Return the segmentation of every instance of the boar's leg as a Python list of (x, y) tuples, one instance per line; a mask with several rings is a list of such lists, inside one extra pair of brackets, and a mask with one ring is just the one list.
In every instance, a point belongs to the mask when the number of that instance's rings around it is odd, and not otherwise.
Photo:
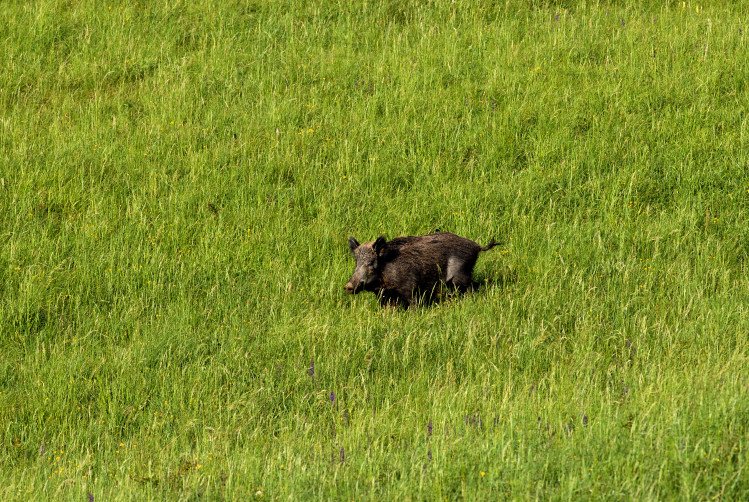
[(396, 307), (402, 306), (407, 309), (411, 302), (403, 298), (396, 293), (382, 291), (379, 296), (379, 300), (381, 307)]
[(452, 257), (448, 259), (446, 279), (445, 283), (451, 288), (456, 289), (462, 293), (474, 289), (479, 285), (472, 280), (472, 270), (476, 260), (466, 260), (456, 257)]

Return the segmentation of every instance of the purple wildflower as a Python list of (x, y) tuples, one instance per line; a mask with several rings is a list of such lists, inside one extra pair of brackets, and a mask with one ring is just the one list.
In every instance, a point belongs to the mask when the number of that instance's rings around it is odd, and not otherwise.
[(622, 17), (621, 22), (621, 24), (624, 29), (625, 26), (625, 21)]
[(431, 437), (433, 432), (433, 427), (431, 418), (430, 417), (427, 427), (427, 437)]
[(556, 13), (555, 17), (555, 21), (558, 21), (559, 19), (560, 14), (558, 13)]
[(536, 387), (535, 384), (532, 384), (531, 389), (530, 387), (529, 397), (532, 396), (533, 393)]
[(475, 413), (473, 418), (472, 420), (475, 428), (479, 429), (483, 429), (483, 422), (481, 417), (479, 413)]
[(629, 388), (625, 386), (625, 387), (622, 388), (621, 395), (621, 399), (620, 404), (629, 404), (630, 400), (629, 392)]
[(311, 358), (310, 363), (310, 365), (308, 369), (308, 373), (312, 380), (314, 388), (316, 389), (315, 372), (314, 363), (313, 358)]
[(583, 412), (582, 418), (582, 422), (583, 426), (587, 426), (588, 422), (588, 418), (586, 414), (584, 413)]
[(431, 463), (432, 458), (432, 454), (431, 450), (428, 450), (427, 457), (428, 455), (428, 459)]
[(330, 398), (331, 404), (334, 404), (336, 397), (334, 392), (332, 390), (330, 393)]
[(94, 502), (94, 497), (92, 493), (88, 492), (87, 494), (87, 498), (88, 502)]
[(343, 423), (347, 425), (349, 422), (349, 416), (348, 411), (349, 410), (345, 409), (343, 415)]

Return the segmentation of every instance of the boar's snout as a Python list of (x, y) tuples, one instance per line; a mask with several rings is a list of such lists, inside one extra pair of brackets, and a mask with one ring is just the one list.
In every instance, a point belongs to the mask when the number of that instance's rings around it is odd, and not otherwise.
[(347, 294), (354, 294), (358, 292), (358, 289), (361, 290), (355, 286), (352, 281), (350, 281), (345, 285), (344, 289)]

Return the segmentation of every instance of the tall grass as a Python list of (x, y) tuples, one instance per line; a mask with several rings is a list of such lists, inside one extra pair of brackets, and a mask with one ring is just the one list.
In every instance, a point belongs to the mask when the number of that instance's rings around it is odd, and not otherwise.
[[(0, 500), (269, 499), (748, 499), (749, 403), (749, 167), (747, 9), (730, 2), (651, 2), (635, 9), (616, 2), (427, 2), (378, 0), (357, 5), (330, 1), (71, 2), (3, 2), (0, 30), (0, 277)], [(354, 267), (345, 240), (420, 234), (448, 230), (485, 244), (494, 237), (505, 245), (482, 255), (474, 273), (481, 290), (441, 304), (406, 311), (380, 308), (374, 295), (345, 296), (342, 288)]]

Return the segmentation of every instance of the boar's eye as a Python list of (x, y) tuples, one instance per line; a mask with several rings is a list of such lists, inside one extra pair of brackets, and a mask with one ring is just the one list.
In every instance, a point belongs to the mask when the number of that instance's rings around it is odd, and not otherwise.
[(367, 268), (375, 268), (377, 261), (377, 257), (372, 250), (366, 247), (360, 247), (356, 252), (357, 264), (363, 266)]

